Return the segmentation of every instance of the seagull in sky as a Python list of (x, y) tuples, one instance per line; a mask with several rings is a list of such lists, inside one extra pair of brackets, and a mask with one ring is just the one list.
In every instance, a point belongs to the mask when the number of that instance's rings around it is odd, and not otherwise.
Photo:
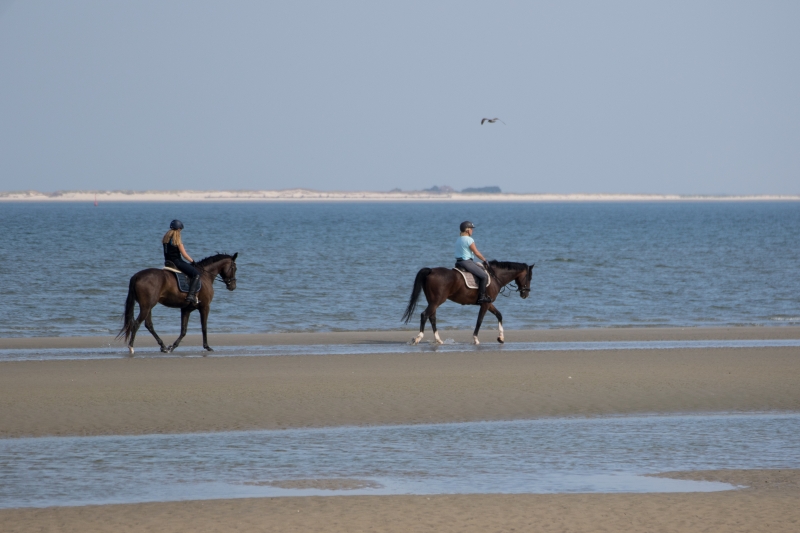
[(493, 118), (491, 119), (487, 118), (483, 118), (481, 121), (481, 125), (483, 125), (485, 121), (492, 124), (498, 121), (499, 121), (504, 124), (505, 124), (505, 122), (498, 118)]

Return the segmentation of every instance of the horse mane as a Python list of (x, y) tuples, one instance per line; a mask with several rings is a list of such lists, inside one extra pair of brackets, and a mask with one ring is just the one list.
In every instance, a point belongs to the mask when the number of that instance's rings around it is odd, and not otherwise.
[(500, 261), (492, 260), (488, 262), (493, 268), (497, 268), (507, 270), (520, 271), (528, 269), (528, 265), (524, 263), (514, 262)]
[(216, 254), (205, 258), (197, 262), (198, 266), (204, 267), (223, 259), (228, 258), (232, 258), (232, 254), (220, 253), (216, 253)]

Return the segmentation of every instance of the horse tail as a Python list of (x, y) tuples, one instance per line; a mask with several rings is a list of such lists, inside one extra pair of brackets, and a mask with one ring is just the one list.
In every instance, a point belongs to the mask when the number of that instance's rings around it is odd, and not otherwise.
[(414, 284), (408, 305), (401, 320), (407, 324), (410, 320), (416, 308), (418, 298), (426, 278), (433, 270), (429, 268), (421, 268), (417, 274), (415, 279)]
[(124, 336), (125, 341), (127, 342), (133, 330), (135, 324), (134, 315), (134, 310), (136, 299), (135, 280), (137, 276), (133, 276), (129, 283), (129, 288), (125, 304), (125, 308), (123, 316), (123, 325), (116, 337), (118, 339)]

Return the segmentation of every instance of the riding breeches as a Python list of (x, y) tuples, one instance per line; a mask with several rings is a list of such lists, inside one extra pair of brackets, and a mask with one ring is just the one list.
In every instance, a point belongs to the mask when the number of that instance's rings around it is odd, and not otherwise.
[(174, 260), (172, 261), (175, 265), (176, 268), (191, 278), (196, 277), (200, 275), (199, 271), (193, 266), (189, 263), (181, 259), (182, 260)]
[(475, 276), (479, 283), (480, 288), (484, 291), (486, 286), (488, 275), (484, 269), (482, 268), (472, 260), (461, 260), (456, 262), (456, 266), (465, 270), (471, 273)]

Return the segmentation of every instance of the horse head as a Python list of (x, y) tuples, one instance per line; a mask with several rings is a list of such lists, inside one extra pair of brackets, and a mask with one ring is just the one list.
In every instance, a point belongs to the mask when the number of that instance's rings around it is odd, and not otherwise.
[(530, 286), (532, 279), (532, 271), (535, 265), (533, 264), (529, 266), (525, 265), (527, 267), (519, 273), (515, 280), (517, 287), (517, 291), (519, 292), (522, 299), (526, 299), (530, 293)]
[(231, 256), (230, 261), (220, 272), (220, 276), (226, 287), (230, 291), (236, 290), (236, 276), (237, 266), (235, 261), (238, 256), (238, 252), (237, 252)]

